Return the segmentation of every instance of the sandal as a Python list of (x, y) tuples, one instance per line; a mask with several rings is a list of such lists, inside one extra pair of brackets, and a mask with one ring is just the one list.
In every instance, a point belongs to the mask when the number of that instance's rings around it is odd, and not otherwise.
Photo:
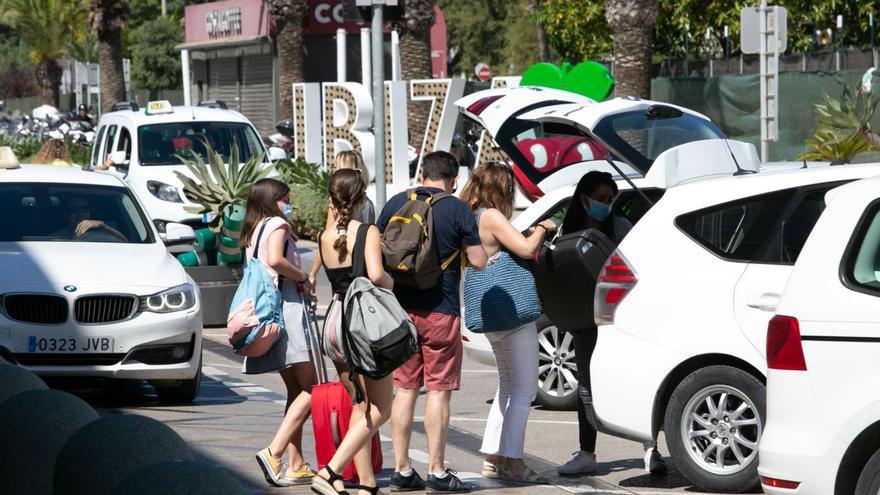
[(361, 485), (357, 485), (354, 487), (356, 490), (369, 492), (372, 495), (378, 495), (379, 493), (379, 487), (377, 486), (370, 487), (370, 486)]
[(345, 490), (336, 490), (332, 485), (337, 481), (343, 481), (343, 478), (332, 470), (329, 465), (324, 467), (329, 475), (329, 479), (324, 479), (319, 473), (312, 479), (311, 488), (312, 492), (319, 495), (351, 495)]
[(484, 478), (491, 479), (497, 479), (502, 475), (503, 471), (502, 465), (494, 463), (484, 460), (481, 469), (480, 473)]
[(519, 476), (514, 475), (508, 471), (502, 471), (500, 474), (500, 478), (505, 481), (516, 483), (529, 484), (549, 484), (550, 481), (548, 477), (538, 475), (534, 470), (527, 466), (526, 466), (523, 471)]

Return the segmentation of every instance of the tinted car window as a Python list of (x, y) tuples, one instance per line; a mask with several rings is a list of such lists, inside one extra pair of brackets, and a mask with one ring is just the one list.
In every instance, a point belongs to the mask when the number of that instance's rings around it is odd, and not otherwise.
[(116, 125), (110, 125), (107, 132), (106, 143), (103, 150), (103, 155), (101, 158), (101, 163), (107, 160), (108, 156), (112, 153), (113, 149), (113, 145), (117, 134), (118, 126)]
[(804, 195), (797, 207), (784, 221), (782, 231), (781, 254), (781, 263), (794, 263), (801, 251), (809, 235), (825, 207), (824, 199), (827, 189), (823, 189), (810, 192)]
[(875, 202), (867, 211), (861, 223), (852, 248), (848, 251), (844, 273), (846, 282), (860, 289), (864, 292), (880, 295), (880, 203)]
[(100, 147), (106, 130), (106, 126), (102, 126), (98, 131), (97, 137), (95, 138), (93, 146), (91, 164), (94, 165), (98, 165), (97, 161), (100, 153)]
[(684, 215), (676, 219), (676, 223), (689, 237), (716, 254), (726, 259), (738, 261), (759, 261), (772, 262), (777, 260), (769, 259), (764, 253), (767, 241), (773, 237), (781, 222), (794, 190), (787, 190), (748, 198), (715, 206)]
[[(154, 243), (144, 214), (138, 206), (130, 191), (118, 187), (90, 186), (44, 183), (0, 183), (0, 211), (5, 212), (0, 221), (0, 242), (50, 242), (55, 241), (76, 242)], [(92, 228), (78, 232), (78, 228), (87, 222), (92, 224)]]

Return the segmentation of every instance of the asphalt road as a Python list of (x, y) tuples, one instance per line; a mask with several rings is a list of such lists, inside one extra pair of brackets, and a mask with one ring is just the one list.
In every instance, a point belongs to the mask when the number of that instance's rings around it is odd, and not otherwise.
[[(267, 486), (253, 456), (268, 444), (281, 419), (284, 405), (284, 386), (278, 374), (244, 375), (240, 373), (240, 358), (234, 355), (226, 342), (225, 329), (205, 329), (202, 390), (194, 404), (169, 406), (159, 404), (148, 385), (136, 382), (107, 389), (78, 389), (76, 393), (88, 400), (104, 415), (121, 414), (141, 414), (164, 422), (187, 440), (197, 456), (230, 470), (254, 493), (310, 493), (307, 487), (275, 488)], [(497, 383), (495, 370), (475, 363), (465, 358), (461, 390), (453, 395), (447, 466), (459, 472), (460, 477), (476, 484), (482, 494), (562, 494), (566, 493), (637, 494), (698, 493), (678, 474), (670, 460), (670, 474), (663, 476), (650, 476), (643, 469), (641, 445), (599, 434), (598, 446), (599, 471), (593, 476), (559, 478), (554, 470), (556, 466), (566, 461), (577, 448), (577, 418), (574, 412), (544, 410), (533, 406), (526, 438), (527, 463), (537, 471), (552, 477), (553, 486), (515, 486), (482, 479), (478, 474), (481, 461), (478, 450), (486, 418)], [(420, 411), (424, 405), (420, 401), (410, 454), (418, 471), (425, 476), (427, 456)], [(394, 463), (387, 424), (381, 432), (386, 467)], [(313, 437), (308, 422), (303, 443), (306, 458), (315, 464)], [(325, 279), (319, 286), (319, 305), (327, 304), (329, 289)], [(310, 263), (314, 245), (305, 243), (301, 246), (305, 263)], [(392, 470), (386, 468), (380, 477), (380, 485), (386, 485)], [(665, 443), (661, 440), (661, 452), (666, 453)]]

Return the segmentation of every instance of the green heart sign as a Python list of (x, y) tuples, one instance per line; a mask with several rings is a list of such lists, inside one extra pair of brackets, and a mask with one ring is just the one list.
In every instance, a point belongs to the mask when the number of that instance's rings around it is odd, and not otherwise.
[(520, 86), (537, 86), (564, 90), (585, 96), (597, 101), (602, 101), (612, 94), (615, 85), (613, 77), (605, 66), (596, 62), (589, 61), (580, 63), (573, 67), (565, 61), (560, 67), (550, 63), (542, 63), (534, 64), (525, 71), (520, 82)]

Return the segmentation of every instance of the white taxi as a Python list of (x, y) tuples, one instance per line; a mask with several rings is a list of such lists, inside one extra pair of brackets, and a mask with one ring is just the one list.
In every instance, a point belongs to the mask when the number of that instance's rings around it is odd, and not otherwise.
[(173, 402), (192, 401), (198, 393), (201, 373), (202, 317), (198, 288), (179, 263), (167, 252), (165, 244), (188, 243), (195, 239), (191, 227), (169, 222), (166, 234), (159, 234), (137, 198), (122, 180), (114, 175), (65, 167), (28, 165), (0, 170), (0, 282), (0, 358), (44, 376), (68, 376), (150, 380), (161, 400)]
[(152, 101), (140, 109), (136, 103), (126, 102), (116, 104), (113, 111), (104, 114), (99, 121), (91, 158), (92, 168), (111, 160), (114, 164), (110, 170), (124, 179), (136, 193), (161, 232), (168, 221), (198, 226), (209, 220), (185, 209), (198, 206), (185, 195), (182, 182), (176, 176), (175, 172), (191, 175), (178, 157), (189, 158), (206, 157), (206, 143), (225, 157), (229, 158), (233, 146), (238, 145), (240, 159), (243, 163), (255, 155), (263, 155), (266, 164), (286, 157), (284, 150), (277, 148), (266, 149), (257, 131), (247, 118), (238, 112), (226, 109), (222, 102), (214, 102), (201, 106), (172, 106), (168, 101)]

